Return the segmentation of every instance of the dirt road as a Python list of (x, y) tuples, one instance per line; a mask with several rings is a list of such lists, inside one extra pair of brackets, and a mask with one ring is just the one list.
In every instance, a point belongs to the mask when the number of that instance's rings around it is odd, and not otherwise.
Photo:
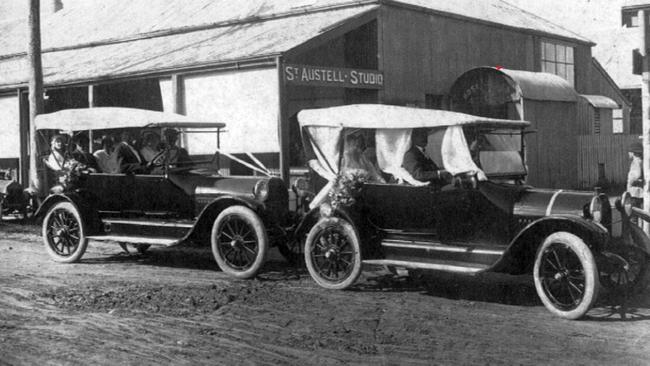
[(56, 264), (48, 258), (41, 244), (38, 227), (0, 223), (0, 364), (18, 365), (105, 364), (159, 365), (311, 364), (318, 365), (362, 364), (489, 364), (650, 365), (650, 288), (627, 303), (624, 309), (606, 299), (582, 321), (567, 321), (556, 318), (545, 310), (537, 298), (531, 280), (525, 277), (487, 276), (472, 278), (435, 274), (414, 280), (406, 277), (396, 277), (377, 269), (367, 271), (354, 290), (334, 292), (318, 288), (304, 271), (288, 268), (276, 254), (257, 279), (249, 281), (234, 280), (219, 272), (208, 251), (195, 248), (152, 249), (145, 255), (121, 255), (117, 245), (92, 243), (81, 263), (69, 265)]

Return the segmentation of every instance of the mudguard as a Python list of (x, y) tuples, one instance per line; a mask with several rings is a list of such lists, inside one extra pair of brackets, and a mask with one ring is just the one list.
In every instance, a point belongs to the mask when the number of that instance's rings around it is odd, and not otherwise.
[(571, 215), (553, 215), (543, 217), (531, 223), (521, 230), (511, 242), (500, 260), (495, 263), (488, 271), (511, 273), (512, 274), (522, 274), (527, 272), (532, 269), (537, 249), (542, 242), (546, 237), (554, 232), (563, 231), (569, 232), (576, 235), (584, 240), (586, 245), (594, 252), (599, 252), (605, 248), (609, 240), (609, 234), (606, 228), (601, 225), (577, 216)]
[(51, 207), (57, 203), (62, 202), (70, 202), (79, 212), (85, 226), (86, 235), (92, 235), (101, 231), (101, 221), (97, 212), (92, 206), (89, 201), (79, 194), (75, 192), (65, 192), (67, 193), (53, 194), (48, 196), (40, 206), (35, 214), (35, 218), (38, 220), (42, 220)]
[(253, 199), (249, 199), (245, 197), (238, 197), (230, 195), (223, 195), (217, 197), (210, 203), (204, 207), (198, 215), (197, 220), (192, 228), (183, 239), (184, 240), (191, 238), (201, 238), (201, 236), (206, 234), (209, 235), (214, 221), (223, 210), (234, 205), (240, 205), (248, 208), (252, 210), (261, 217), (262, 221), (266, 223), (266, 218), (260, 213), (264, 211), (265, 205)]

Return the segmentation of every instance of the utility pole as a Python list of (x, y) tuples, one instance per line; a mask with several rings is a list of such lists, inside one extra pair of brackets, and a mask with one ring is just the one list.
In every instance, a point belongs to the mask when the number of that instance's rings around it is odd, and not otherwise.
[(30, 148), (29, 165), (29, 188), (35, 192), (39, 192), (41, 188), (41, 183), (38, 176), (37, 165), (36, 161), (37, 157), (37, 143), (35, 125), (35, 119), (36, 115), (43, 113), (43, 81), (41, 51), (40, 18), (40, 0), (29, 0), (29, 13), (28, 17), (29, 35), (29, 43), (27, 53), (30, 71), (29, 84), (29, 144)]

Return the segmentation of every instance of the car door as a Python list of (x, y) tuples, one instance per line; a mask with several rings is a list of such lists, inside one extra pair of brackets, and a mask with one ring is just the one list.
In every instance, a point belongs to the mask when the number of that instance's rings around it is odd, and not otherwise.
[(432, 186), (419, 187), (407, 185), (393, 184), (376, 184), (365, 184), (362, 190), (362, 202), (366, 216), (373, 225), (385, 230), (426, 233), (434, 233), (440, 219), (438, 210), (439, 198)]

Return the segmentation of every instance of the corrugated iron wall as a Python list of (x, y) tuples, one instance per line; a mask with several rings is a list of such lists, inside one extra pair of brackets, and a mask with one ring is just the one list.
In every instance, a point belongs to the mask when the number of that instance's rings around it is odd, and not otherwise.
[(604, 184), (615, 185), (625, 185), (629, 165), (628, 150), (631, 143), (635, 141), (640, 141), (638, 135), (616, 134), (618, 135), (582, 135), (577, 137), (578, 163), (578, 179), (580, 184), (580, 188), (590, 189), (596, 186), (600, 186)]

